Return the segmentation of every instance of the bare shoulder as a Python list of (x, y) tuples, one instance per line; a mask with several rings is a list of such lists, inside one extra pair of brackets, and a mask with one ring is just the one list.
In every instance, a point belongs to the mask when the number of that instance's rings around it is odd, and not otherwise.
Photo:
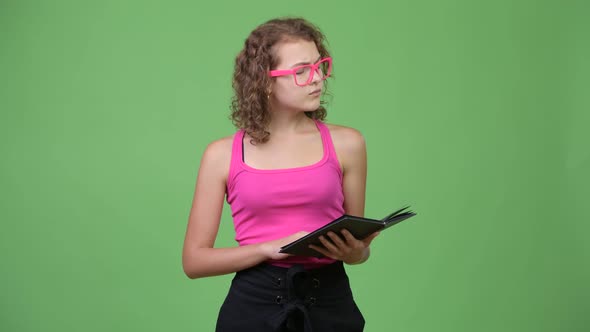
[(345, 173), (352, 169), (362, 168), (366, 163), (366, 145), (364, 137), (360, 131), (354, 128), (335, 124), (326, 124), (330, 132), (338, 160), (342, 169)]
[(229, 171), (229, 167), (231, 159), (233, 141), (234, 135), (230, 135), (215, 140), (209, 143), (205, 149), (201, 161), (201, 168), (206, 168), (209, 170), (215, 170), (221, 176), (226, 178)]
[(231, 157), (231, 151), (233, 142), (234, 134), (227, 136), (215, 140), (209, 143), (205, 149), (204, 156), (215, 159), (227, 157)]
[(365, 150), (366, 143), (363, 135), (360, 131), (356, 129), (351, 127), (333, 124), (326, 124), (329, 130), (334, 144), (336, 149), (344, 153), (357, 153), (361, 152)]

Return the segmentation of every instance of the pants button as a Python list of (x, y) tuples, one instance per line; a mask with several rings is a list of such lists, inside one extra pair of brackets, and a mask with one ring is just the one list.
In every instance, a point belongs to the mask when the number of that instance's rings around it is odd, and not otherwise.
[(315, 278), (313, 280), (314, 288), (318, 288), (320, 287), (320, 283), (319, 279)]

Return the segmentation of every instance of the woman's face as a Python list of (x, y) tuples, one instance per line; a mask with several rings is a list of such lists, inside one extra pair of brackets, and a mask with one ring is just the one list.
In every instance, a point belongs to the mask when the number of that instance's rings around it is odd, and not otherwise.
[[(271, 107), (296, 111), (315, 111), (320, 105), (320, 98), (323, 86), (323, 81), (318, 73), (314, 73), (312, 81), (308, 85), (302, 86), (298, 86), (293, 75), (288, 75), (275, 77), (271, 89)], [(320, 59), (320, 54), (314, 42), (312, 41), (297, 40), (279, 43), (275, 47), (275, 51), (279, 61), (277, 66), (272, 70), (289, 70), (295, 67), (307, 64), (316, 64)]]

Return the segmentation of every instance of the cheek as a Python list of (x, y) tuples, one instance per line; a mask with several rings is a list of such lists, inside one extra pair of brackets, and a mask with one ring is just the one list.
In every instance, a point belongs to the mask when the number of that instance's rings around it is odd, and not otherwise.
[(305, 90), (296, 86), (291, 86), (287, 87), (278, 87), (276, 90), (275, 97), (280, 104), (285, 104), (291, 106), (293, 106), (303, 102), (306, 95)]
[(319, 98), (313, 98), (308, 95), (309, 87), (300, 87), (291, 82), (280, 82), (283, 84), (276, 84), (273, 89), (274, 98), (278, 105), (290, 108), (298, 109), (306, 111), (313, 111), (319, 107)]

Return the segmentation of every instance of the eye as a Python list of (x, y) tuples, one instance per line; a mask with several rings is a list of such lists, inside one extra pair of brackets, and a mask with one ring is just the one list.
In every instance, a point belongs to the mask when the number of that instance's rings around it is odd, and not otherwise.
[(302, 76), (309, 75), (309, 74), (311, 70), (311, 66), (302, 66), (301, 68), (297, 68), (295, 72), (297, 74), (295, 75)]

